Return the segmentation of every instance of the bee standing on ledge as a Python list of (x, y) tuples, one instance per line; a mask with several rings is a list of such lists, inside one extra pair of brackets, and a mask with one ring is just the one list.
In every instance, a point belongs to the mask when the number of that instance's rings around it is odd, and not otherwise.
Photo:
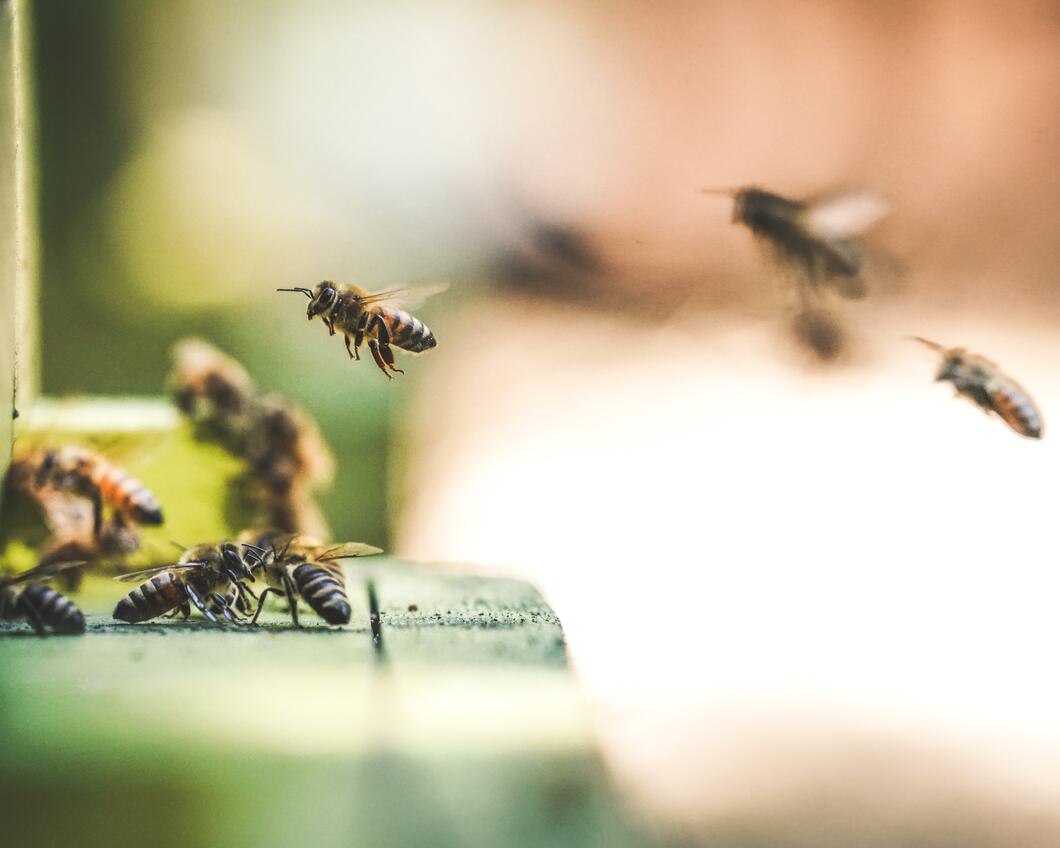
[[(64, 569), (82, 565), (78, 562), (41, 565), (12, 577), (0, 578), (0, 620), (13, 621), (24, 617), (40, 636), (46, 636), (48, 626), (57, 634), (70, 635), (85, 633), (85, 621), (82, 613), (71, 601), (57, 591), (32, 581), (46, 581)], [(27, 583), (21, 591), (17, 591), (15, 586)]]
[(404, 373), (402, 369), (396, 367), (391, 345), (412, 353), (420, 353), (435, 347), (437, 342), (431, 330), (418, 319), (393, 305), (385, 305), (384, 301), (413, 299), (420, 300), (448, 288), (448, 284), (426, 287), (402, 288), (373, 294), (354, 285), (322, 281), (313, 290), (306, 288), (284, 288), (276, 290), (304, 293), (309, 299), (307, 317), (310, 321), (319, 316), (328, 328), (329, 334), (334, 335), (337, 327), (344, 335), (346, 348), (351, 359), (360, 359), (359, 348), (366, 338), (376, 366), (391, 380), (391, 372)]
[(1001, 371), (996, 364), (979, 355), (971, 353), (962, 348), (948, 348), (938, 343), (919, 337), (911, 338), (940, 353), (942, 358), (935, 380), (951, 382), (959, 395), (969, 399), (989, 414), (996, 414), (1013, 430), (1026, 438), (1040, 439), (1043, 431), (1043, 422), (1041, 414), (1032, 398), (1020, 385)]
[(237, 619), (231, 608), (234, 604), (239, 614), (248, 615), (250, 606), (245, 594), (255, 597), (243, 581), (254, 581), (253, 575), (234, 544), (223, 543), (219, 545), (199, 545), (186, 550), (178, 563), (159, 566), (121, 575), (115, 579), (125, 582), (147, 579), (119, 601), (112, 615), (116, 619), (131, 623), (140, 623), (159, 616), (180, 614), (187, 620), (192, 605), (211, 622), (220, 623), (215, 612), (234, 623)]
[(14, 455), (9, 473), (12, 484), (25, 490), (50, 488), (87, 499), (92, 503), (92, 529), (94, 538), (99, 539), (104, 530), (103, 515), (104, 505), (112, 508), (119, 523), (126, 518), (139, 525), (159, 525), (163, 523), (162, 509), (156, 497), (139, 481), (131, 477), (100, 453), (74, 445), (67, 445), (54, 449)]
[(366, 544), (350, 542), (324, 546), (305, 536), (280, 535), (268, 532), (257, 533), (249, 532), (241, 536), (248, 558), (256, 560), (253, 569), (260, 569), (267, 588), (262, 591), (252, 624), (256, 623), (268, 593), (286, 596), (294, 625), (299, 626), (298, 599), (300, 595), (314, 611), (330, 625), (344, 625), (350, 621), (351, 609), (345, 590), (345, 578), (340, 566), (332, 561), (347, 557), (367, 556), (382, 553), (381, 549)]

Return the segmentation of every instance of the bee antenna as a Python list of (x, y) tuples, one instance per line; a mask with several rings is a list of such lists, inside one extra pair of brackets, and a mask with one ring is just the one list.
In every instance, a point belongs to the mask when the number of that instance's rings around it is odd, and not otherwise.
[(176, 547), (182, 552), (187, 550), (187, 547), (173, 540), (170, 540), (170, 543)]
[(293, 288), (279, 288), (275, 290), (285, 292), (299, 292), (304, 294), (310, 299), (314, 298), (310, 289), (298, 287)]
[(732, 197), (736, 194), (737, 190), (736, 189), (722, 188), (701, 188), (698, 192), (705, 194), (722, 195)]
[(909, 336), (908, 339), (911, 340), (916, 341), (936, 351), (942, 351), (947, 350), (945, 346), (936, 342), (917, 336)]

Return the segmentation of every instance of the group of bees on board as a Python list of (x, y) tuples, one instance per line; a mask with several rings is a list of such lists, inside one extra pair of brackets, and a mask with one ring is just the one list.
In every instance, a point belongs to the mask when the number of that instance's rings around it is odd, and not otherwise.
[[(269, 593), (283, 597), (296, 627), (300, 599), (330, 625), (348, 624), (351, 613), (340, 559), (381, 553), (380, 549), (361, 543), (323, 544), (304, 531), (309, 525), (324, 526), (309, 493), (329, 480), (334, 462), (313, 421), (304, 411), (280, 396), (260, 393), (241, 365), (202, 341), (187, 341), (177, 347), (169, 392), (200, 438), (219, 444), (246, 463), (265, 531), (246, 531), (233, 540), (187, 548), (176, 562), (119, 575), (119, 580), (139, 582), (115, 607), (114, 618), (131, 623), (198, 612), (212, 623), (256, 623)], [(119, 557), (139, 547), (137, 526), (161, 524), (163, 512), (153, 493), (100, 454), (74, 445), (14, 455), (7, 486), (34, 497), (56, 537), (34, 569), (0, 580), (0, 620), (27, 619), (38, 633), (81, 633), (86, 623), (73, 602), (42, 583), (105, 557)], [(821, 306), (829, 291), (847, 300), (865, 297), (860, 237), (887, 212), (887, 204), (871, 193), (849, 193), (798, 201), (754, 186), (730, 190), (704, 189), (733, 198), (733, 222), (746, 226), (796, 278), (801, 307), (796, 330), (824, 358), (837, 347), (836, 331)], [(277, 289), (307, 296), (307, 319), (320, 318), (331, 336), (341, 331), (350, 360), (358, 360), (365, 341), (377, 367), (389, 379), (399, 372), (392, 348), (419, 354), (437, 346), (435, 336), (423, 322), (395, 304), (420, 300), (446, 286), (394, 289), (375, 294), (354, 285), (324, 281), (314, 286)], [(935, 380), (951, 383), (958, 394), (1000, 419), (1019, 435), (1038, 440), (1044, 431), (1041, 413), (1028, 393), (990, 361), (972, 352), (913, 336), (941, 357)], [(61, 533), (61, 528), (88, 522), (88, 529)]]

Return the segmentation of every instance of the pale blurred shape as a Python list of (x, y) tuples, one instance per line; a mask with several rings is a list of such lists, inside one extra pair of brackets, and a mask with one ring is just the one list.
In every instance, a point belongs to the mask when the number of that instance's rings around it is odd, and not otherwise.
[[(865, 344), (874, 353), (873, 369), (802, 371), (778, 355), (770, 324), (679, 324), (631, 330), (622, 321), (514, 304), (487, 308), (467, 322), (493, 332), (454, 334), (447, 375), (421, 402), (423, 451), (413, 465), (424, 484), (412, 486), (399, 550), (410, 556), (494, 564), (535, 578), (564, 621), (577, 671), (599, 709), (605, 748), (620, 781), (648, 806), (685, 820), (732, 812), (706, 799), (739, 797), (749, 803), (763, 779), (778, 793), (828, 796), (836, 787), (815, 776), (819, 757), (831, 750), (848, 771), (860, 768), (856, 745), (894, 740), (912, 764), (936, 741), (974, 765), (975, 780), (991, 794), (1019, 791), (1060, 801), (1060, 679), (1049, 671), (1060, 640), (1052, 468), (1060, 459), (1047, 416), (1060, 402), (1050, 363), (1060, 354), (1060, 342), (1042, 330), (936, 317), (914, 326), (989, 354), (1033, 392), (1046, 413), (1046, 439), (1025, 440), (933, 380), (936, 356), (905, 339), (909, 316), (879, 314)], [(760, 765), (751, 779), (738, 766), (749, 755)]]

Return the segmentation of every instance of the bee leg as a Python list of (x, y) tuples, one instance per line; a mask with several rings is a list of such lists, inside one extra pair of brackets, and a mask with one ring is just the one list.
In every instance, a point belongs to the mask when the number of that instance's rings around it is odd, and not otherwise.
[(258, 607), (250, 623), (255, 624), (263, 608), (266, 598), (270, 592), (278, 595), (282, 594), (280, 591), (271, 587), (264, 589), (258, 599)]
[(182, 616), (182, 619), (186, 621), (190, 616), (190, 605), (185, 602), (178, 609)]
[(191, 603), (210, 621), (216, 624), (221, 623), (211, 611), (206, 606), (195, 590), (189, 584), (185, 584), (184, 588), (187, 596)]
[(359, 352), (356, 348), (361, 344), (359, 339), (355, 347), (351, 348), (351, 338), (349, 335), (345, 335), (344, 339), (346, 348), (350, 358), (352, 359), (359, 360)]
[(226, 598), (222, 595), (218, 593), (213, 593), (210, 597), (221, 613), (227, 620), (233, 623), (238, 623), (236, 618), (230, 607)]
[(298, 608), (297, 593), (290, 576), (284, 575), (283, 582), (293, 622), (296, 627), (300, 627), (298, 616)]
[(388, 372), (387, 366), (380, 353), (378, 345), (375, 339), (370, 339), (368, 343), (370, 351), (376, 363), (379, 368), (389, 380), (393, 379), (391, 375)]
[(98, 541), (101, 537), (102, 533), (103, 515), (103, 511), (102, 494), (98, 488), (92, 493), (93, 523), (93, 538)]
[(396, 367), (394, 363), (394, 356), (390, 346), (390, 335), (386, 324), (381, 317), (377, 316), (375, 324), (376, 332), (376, 336), (381, 354), (386, 365), (393, 371), (400, 373), (404, 373), (402, 369)]
[(40, 637), (46, 637), (48, 634), (39, 611), (27, 603), (25, 604), (20, 604), (22, 610), (25, 617)]

